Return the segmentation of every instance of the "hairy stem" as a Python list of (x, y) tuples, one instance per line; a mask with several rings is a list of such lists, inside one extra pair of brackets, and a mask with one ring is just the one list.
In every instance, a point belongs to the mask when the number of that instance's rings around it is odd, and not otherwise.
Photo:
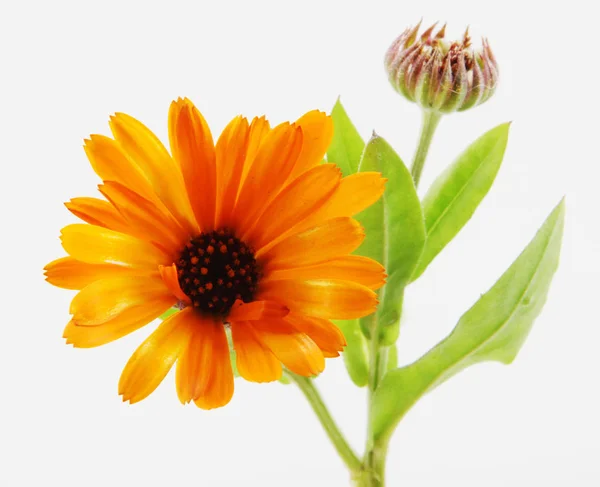
[(418, 187), (422, 172), (433, 137), (438, 124), (442, 115), (434, 111), (423, 110), (423, 114), (421, 130), (419, 141), (411, 166), (411, 174), (414, 181), (415, 187)]
[(361, 462), (348, 443), (336, 424), (314, 384), (313, 380), (309, 378), (300, 376), (289, 371), (286, 371), (286, 375), (298, 386), (306, 398), (336, 450), (349, 469), (353, 479), (358, 476), (362, 468)]

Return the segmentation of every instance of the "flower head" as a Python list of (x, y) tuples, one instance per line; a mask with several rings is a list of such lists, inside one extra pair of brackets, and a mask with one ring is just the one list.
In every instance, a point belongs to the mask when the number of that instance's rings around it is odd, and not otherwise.
[(320, 164), (332, 136), (332, 120), (320, 111), (309, 112), (294, 123), (284, 123), (272, 128), (263, 116), (250, 122), (239, 116), (229, 123), (215, 144), (204, 118), (190, 101), (182, 98), (172, 103), (169, 115), (170, 153), (147, 127), (128, 115), (117, 113), (110, 121), (113, 138), (93, 134), (84, 146), (91, 165), (102, 181), (99, 188), (104, 198), (74, 198), (65, 206), (85, 223), (63, 227), (61, 241), (68, 255), (45, 266), (47, 281), (59, 287), (79, 290), (69, 307), (72, 317), (64, 332), (67, 343), (83, 348), (103, 345), (139, 329), (174, 306), (179, 310), (163, 321), (135, 352), (123, 370), (118, 392), (133, 404), (153, 392), (176, 362), (176, 388), (180, 400), (208, 409), (225, 405), (233, 395), (233, 376), (226, 328), (230, 329), (240, 375), (249, 381), (264, 382), (279, 379), (283, 366), (306, 377), (321, 373), (325, 357), (336, 357), (346, 344), (341, 331), (329, 320), (355, 318), (372, 313), (377, 303), (374, 291), (384, 283), (384, 269), (373, 260), (350, 255), (363, 241), (363, 230), (352, 216), (379, 199), (385, 183), (379, 173), (363, 173), (343, 178), (335, 164)]
[(487, 40), (483, 38), (481, 50), (473, 50), (467, 29), (461, 41), (449, 43), (445, 40), (445, 25), (434, 35), (435, 24), (418, 36), (420, 24), (408, 29), (395, 40), (388, 50), (385, 57), (385, 66), (391, 83), (396, 90), (408, 99), (415, 102), (424, 108), (444, 113), (462, 111), (483, 103), (491, 97), (495, 90), (498, 78), (498, 67), (494, 56)]

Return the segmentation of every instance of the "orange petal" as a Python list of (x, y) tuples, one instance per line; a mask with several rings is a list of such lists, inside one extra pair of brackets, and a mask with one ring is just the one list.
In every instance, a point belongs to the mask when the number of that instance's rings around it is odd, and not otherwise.
[(285, 320), (291, 323), (297, 330), (306, 334), (311, 338), (324, 353), (325, 357), (337, 357), (346, 345), (346, 341), (344, 335), (338, 327), (330, 321), (321, 318), (311, 317), (295, 314), (290, 314)]
[(136, 276), (109, 278), (96, 281), (87, 286), (77, 294), (71, 302), (70, 311), (76, 324), (92, 326), (101, 324), (115, 318), (127, 310), (143, 307), (154, 300), (164, 300), (170, 302), (171, 307), (177, 300), (170, 292), (160, 277)]
[(299, 223), (290, 233), (296, 233), (321, 223), (332, 218), (352, 216), (359, 213), (377, 201), (384, 192), (386, 179), (382, 177), (380, 173), (374, 172), (365, 172), (351, 175), (342, 179), (337, 189), (329, 199), (307, 219)]
[(161, 323), (157, 329), (138, 347), (126, 365), (119, 381), (119, 394), (122, 395), (123, 401), (128, 401), (132, 404), (140, 401), (152, 393), (162, 381), (187, 344), (191, 335), (193, 323), (189, 319), (189, 314), (193, 313), (193, 309), (187, 308), (182, 311), (174, 314)]
[[(147, 178), (156, 194), (186, 231), (193, 233), (197, 231), (197, 227), (186, 191), (182, 173), (179, 167), (171, 157), (166, 149), (156, 136), (142, 123), (130, 116), (122, 113), (118, 113), (111, 117), (110, 126), (115, 138), (120, 144), (124, 151), (136, 164)], [(144, 196), (145, 194), (135, 191)]]
[(83, 197), (72, 199), (64, 205), (76, 216), (87, 223), (126, 233), (129, 229), (129, 225), (115, 207), (109, 202), (95, 198)]
[(100, 325), (94, 326), (77, 325), (72, 319), (67, 325), (63, 334), (67, 344), (71, 344), (77, 348), (90, 348), (100, 346), (118, 339), (142, 327), (155, 320), (172, 306), (172, 300), (169, 296), (146, 303), (143, 307), (138, 307), (125, 311), (115, 318)]
[(241, 239), (251, 242), (255, 249), (260, 249), (280, 236), (285, 232), (304, 219), (318, 208), (328, 199), (338, 186), (341, 178), (341, 173), (338, 167), (333, 164), (324, 164), (309, 170), (293, 181), (285, 188), (277, 196), (269, 205), (250, 232)]
[(217, 172), (217, 183), (218, 187), (217, 200), (217, 218), (216, 227), (220, 228), (231, 226), (231, 218), (241, 183), (247, 152), (247, 148), (251, 130), (246, 119), (240, 116), (232, 120), (224, 130), (218, 140), (216, 146)]
[(160, 264), (167, 265), (172, 263), (172, 259), (166, 254), (150, 243), (128, 235), (100, 227), (86, 224), (71, 224), (62, 229), (61, 238), (63, 247), (74, 259), (92, 264), (115, 264), (130, 267), (135, 267), (155, 271)]
[(274, 355), (290, 370), (295, 373), (304, 376), (311, 376), (316, 375), (323, 371), (325, 364), (323, 353), (311, 338), (295, 329), (292, 325), (282, 320), (270, 320), (259, 322), (247, 323), (264, 346), (271, 350)]
[(262, 283), (257, 299), (272, 300), (287, 305), (292, 312), (329, 319), (351, 319), (365, 316), (375, 311), (378, 302), (375, 292), (364, 286), (349, 281), (335, 280), (317, 280), (303, 281), (289, 279), (291, 280), (269, 281)]
[(188, 98), (171, 103), (169, 115), (169, 124), (171, 148), (174, 157), (181, 169), (190, 201), (196, 220), (202, 231), (209, 231), (214, 229), (216, 209), (216, 181), (215, 150), (211, 132), (205, 120), (199, 111)]
[(78, 290), (82, 289), (94, 281), (106, 278), (117, 277), (132, 275), (149, 275), (151, 274), (147, 271), (108, 264), (90, 264), (78, 261), (70, 257), (63, 257), (50, 263), (44, 268), (47, 281), (53, 285), (66, 289), (71, 289)]
[(333, 137), (334, 126), (331, 117), (324, 113), (317, 110), (314, 110), (307, 113), (297, 120), (296, 125), (300, 126), (302, 130), (303, 136), (302, 150), (291, 175), (291, 179), (297, 177), (304, 172), (321, 163), (330, 144)]
[(164, 212), (152, 202), (146, 199), (119, 183), (108, 181), (98, 187), (100, 191), (114, 206), (127, 221), (129, 225), (128, 233), (144, 240), (150, 240), (169, 250), (178, 252), (190, 237), (173, 218), (168, 212)]
[(206, 392), (213, 372), (213, 345), (222, 326), (211, 319), (203, 317), (198, 313), (192, 312), (193, 308), (186, 308), (193, 330), (190, 340), (177, 361), (176, 378), (177, 393), (181, 402), (185, 404), (199, 397)]
[(293, 168), (300, 152), (302, 141), (302, 133), (300, 128), (289, 124), (281, 124), (268, 133), (260, 146), (257, 154), (249, 170), (237, 200), (234, 226), (240, 234), (244, 234), (264, 210), (267, 204), (281, 191)]
[(133, 160), (128, 157), (118, 142), (111, 138), (100, 135), (91, 135), (89, 140), (85, 140), (85, 151), (94, 170), (103, 181), (114, 181), (124, 184), (141, 195), (149, 199), (156, 197), (152, 188), (146, 176)]
[(270, 124), (263, 115), (262, 117), (255, 117), (250, 124), (250, 129), (247, 146), (246, 156), (246, 160), (240, 183), (242, 185), (255, 159), (261, 145), (267, 139), (267, 135), (271, 132)]
[(236, 363), (239, 375), (248, 381), (262, 383), (277, 380), (281, 377), (282, 371), (282, 367), (280, 362), (271, 351), (262, 344), (256, 337), (251, 326), (248, 322), (241, 321), (232, 323), (231, 327), (233, 344), (236, 352)]
[(349, 255), (329, 260), (319, 264), (303, 267), (298, 267), (280, 270), (277, 269), (272, 271), (265, 276), (264, 280), (296, 279), (301, 280), (324, 279), (336, 279), (352, 281), (363, 285), (372, 289), (379, 289), (385, 282), (385, 271), (383, 266), (374, 260), (366, 257), (353, 255)]
[(172, 264), (171, 266), (159, 266), (159, 271), (162, 278), (166, 286), (169, 290), (174, 296), (185, 304), (190, 306), (191, 302), (189, 297), (183, 292), (179, 284), (178, 275), (176, 264)]
[(360, 245), (364, 238), (364, 232), (360, 224), (348, 216), (329, 220), (320, 225), (291, 236), (281, 241), (261, 255), (261, 251), (257, 252), (257, 257), (267, 270), (284, 269), (312, 265), (327, 261), (351, 253)]
[(278, 303), (266, 301), (255, 301), (248, 303), (237, 300), (234, 304), (226, 320), (230, 322), (239, 321), (254, 321), (267, 318), (282, 318), (288, 314), (289, 310), (288, 308)]
[(211, 409), (223, 406), (230, 402), (234, 389), (233, 373), (231, 363), (230, 352), (224, 327), (219, 323), (214, 322), (208, 326), (213, 326), (212, 343), (212, 350), (211, 365), (208, 372), (209, 378), (209, 382), (205, 391), (193, 401), (199, 408), (206, 409)]

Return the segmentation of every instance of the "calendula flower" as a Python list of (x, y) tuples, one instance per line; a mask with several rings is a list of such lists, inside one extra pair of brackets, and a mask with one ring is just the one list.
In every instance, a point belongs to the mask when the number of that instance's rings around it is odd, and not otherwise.
[(85, 150), (94, 169), (103, 182), (98, 187), (106, 199), (74, 198), (65, 206), (86, 223), (69, 225), (62, 229), (62, 244), (68, 255), (46, 266), (47, 281), (59, 287), (79, 290), (69, 307), (72, 317), (64, 332), (68, 344), (83, 348), (104, 345), (148, 324), (174, 305), (179, 310), (162, 322), (134, 353), (121, 375), (118, 393), (133, 404), (152, 393), (176, 362), (176, 386), (179, 399), (209, 410), (229, 403), (234, 387), (226, 327), (230, 329), (240, 375), (249, 381), (264, 382), (279, 379), (283, 366), (302, 376), (314, 376), (324, 369), (324, 358), (337, 356), (346, 344), (343, 335), (330, 320), (356, 318), (373, 313), (377, 303), (374, 291), (384, 283), (384, 269), (373, 260), (351, 255), (364, 239), (363, 228), (351, 217), (379, 199), (385, 183), (378, 173), (363, 173), (343, 178), (335, 164), (321, 162), (334, 130), (329, 116), (313, 110), (294, 123), (284, 123), (271, 129), (264, 117), (248, 122), (243, 116), (232, 119), (215, 144), (204, 118), (189, 100), (179, 100), (172, 103), (169, 114), (170, 153), (147, 127), (128, 115), (117, 113), (109, 122), (114, 139), (94, 134), (85, 143)]
[(385, 66), (392, 86), (408, 100), (415, 102), (425, 109), (445, 113), (463, 111), (487, 101), (494, 93), (498, 78), (498, 66), (487, 39), (482, 39), (482, 49), (473, 49), (467, 29), (461, 41), (449, 43), (445, 40), (445, 25), (434, 35), (435, 24), (418, 36), (419, 25), (406, 29), (394, 42), (387, 51), (385, 58)]

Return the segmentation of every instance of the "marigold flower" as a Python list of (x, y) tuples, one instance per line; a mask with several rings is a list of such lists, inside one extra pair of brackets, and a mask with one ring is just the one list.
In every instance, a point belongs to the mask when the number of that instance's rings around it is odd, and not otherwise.
[(448, 44), (445, 40), (445, 25), (434, 35), (435, 23), (418, 37), (419, 24), (415, 27), (406, 29), (394, 42), (387, 51), (385, 58), (385, 66), (392, 86), (408, 100), (415, 102), (424, 108), (444, 113), (463, 111), (487, 101), (494, 93), (498, 78), (498, 66), (487, 39), (482, 39), (482, 49), (474, 50), (471, 45), (471, 40), (467, 29), (462, 40)]
[(337, 357), (345, 344), (344, 336), (330, 320), (356, 318), (373, 313), (377, 303), (375, 291), (384, 283), (384, 268), (373, 260), (349, 254), (364, 240), (363, 228), (351, 217), (377, 200), (385, 189), (380, 173), (363, 173), (343, 178), (335, 164), (320, 164), (333, 134), (332, 119), (318, 111), (310, 111), (294, 123), (283, 123), (271, 129), (264, 117), (248, 121), (239, 115), (229, 123), (215, 144), (205, 119), (188, 99), (173, 101), (169, 114), (170, 153), (144, 124), (120, 112), (109, 121), (114, 139), (95, 134), (85, 141), (85, 150), (95, 172), (104, 181), (98, 187), (106, 199), (74, 198), (65, 206), (86, 223), (69, 225), (62, 229), (62, 244), (69, 256), (50, 263), (45, 269), (48, 282), (63, 288), (79, 290), (70, 307), (71, 320), (63, 332), (68, 344), (83, 348), (104, 345), (148, 324), (174, 305), (180, 310), (163, 321), (132, 355), (121, 376), (118, 389), (124, 401), (138, 402), (153, 392), (176, 362), (176, 387), (180, 401), (208, 409), (223, 406), (231, 400), (234, 385), (226, 327), (230, 328), (240, 375), (249, 381), (266, 382), (280, 378), (283, 366), (304, 377), (319, 374), (325, 367), (324, 357)]

